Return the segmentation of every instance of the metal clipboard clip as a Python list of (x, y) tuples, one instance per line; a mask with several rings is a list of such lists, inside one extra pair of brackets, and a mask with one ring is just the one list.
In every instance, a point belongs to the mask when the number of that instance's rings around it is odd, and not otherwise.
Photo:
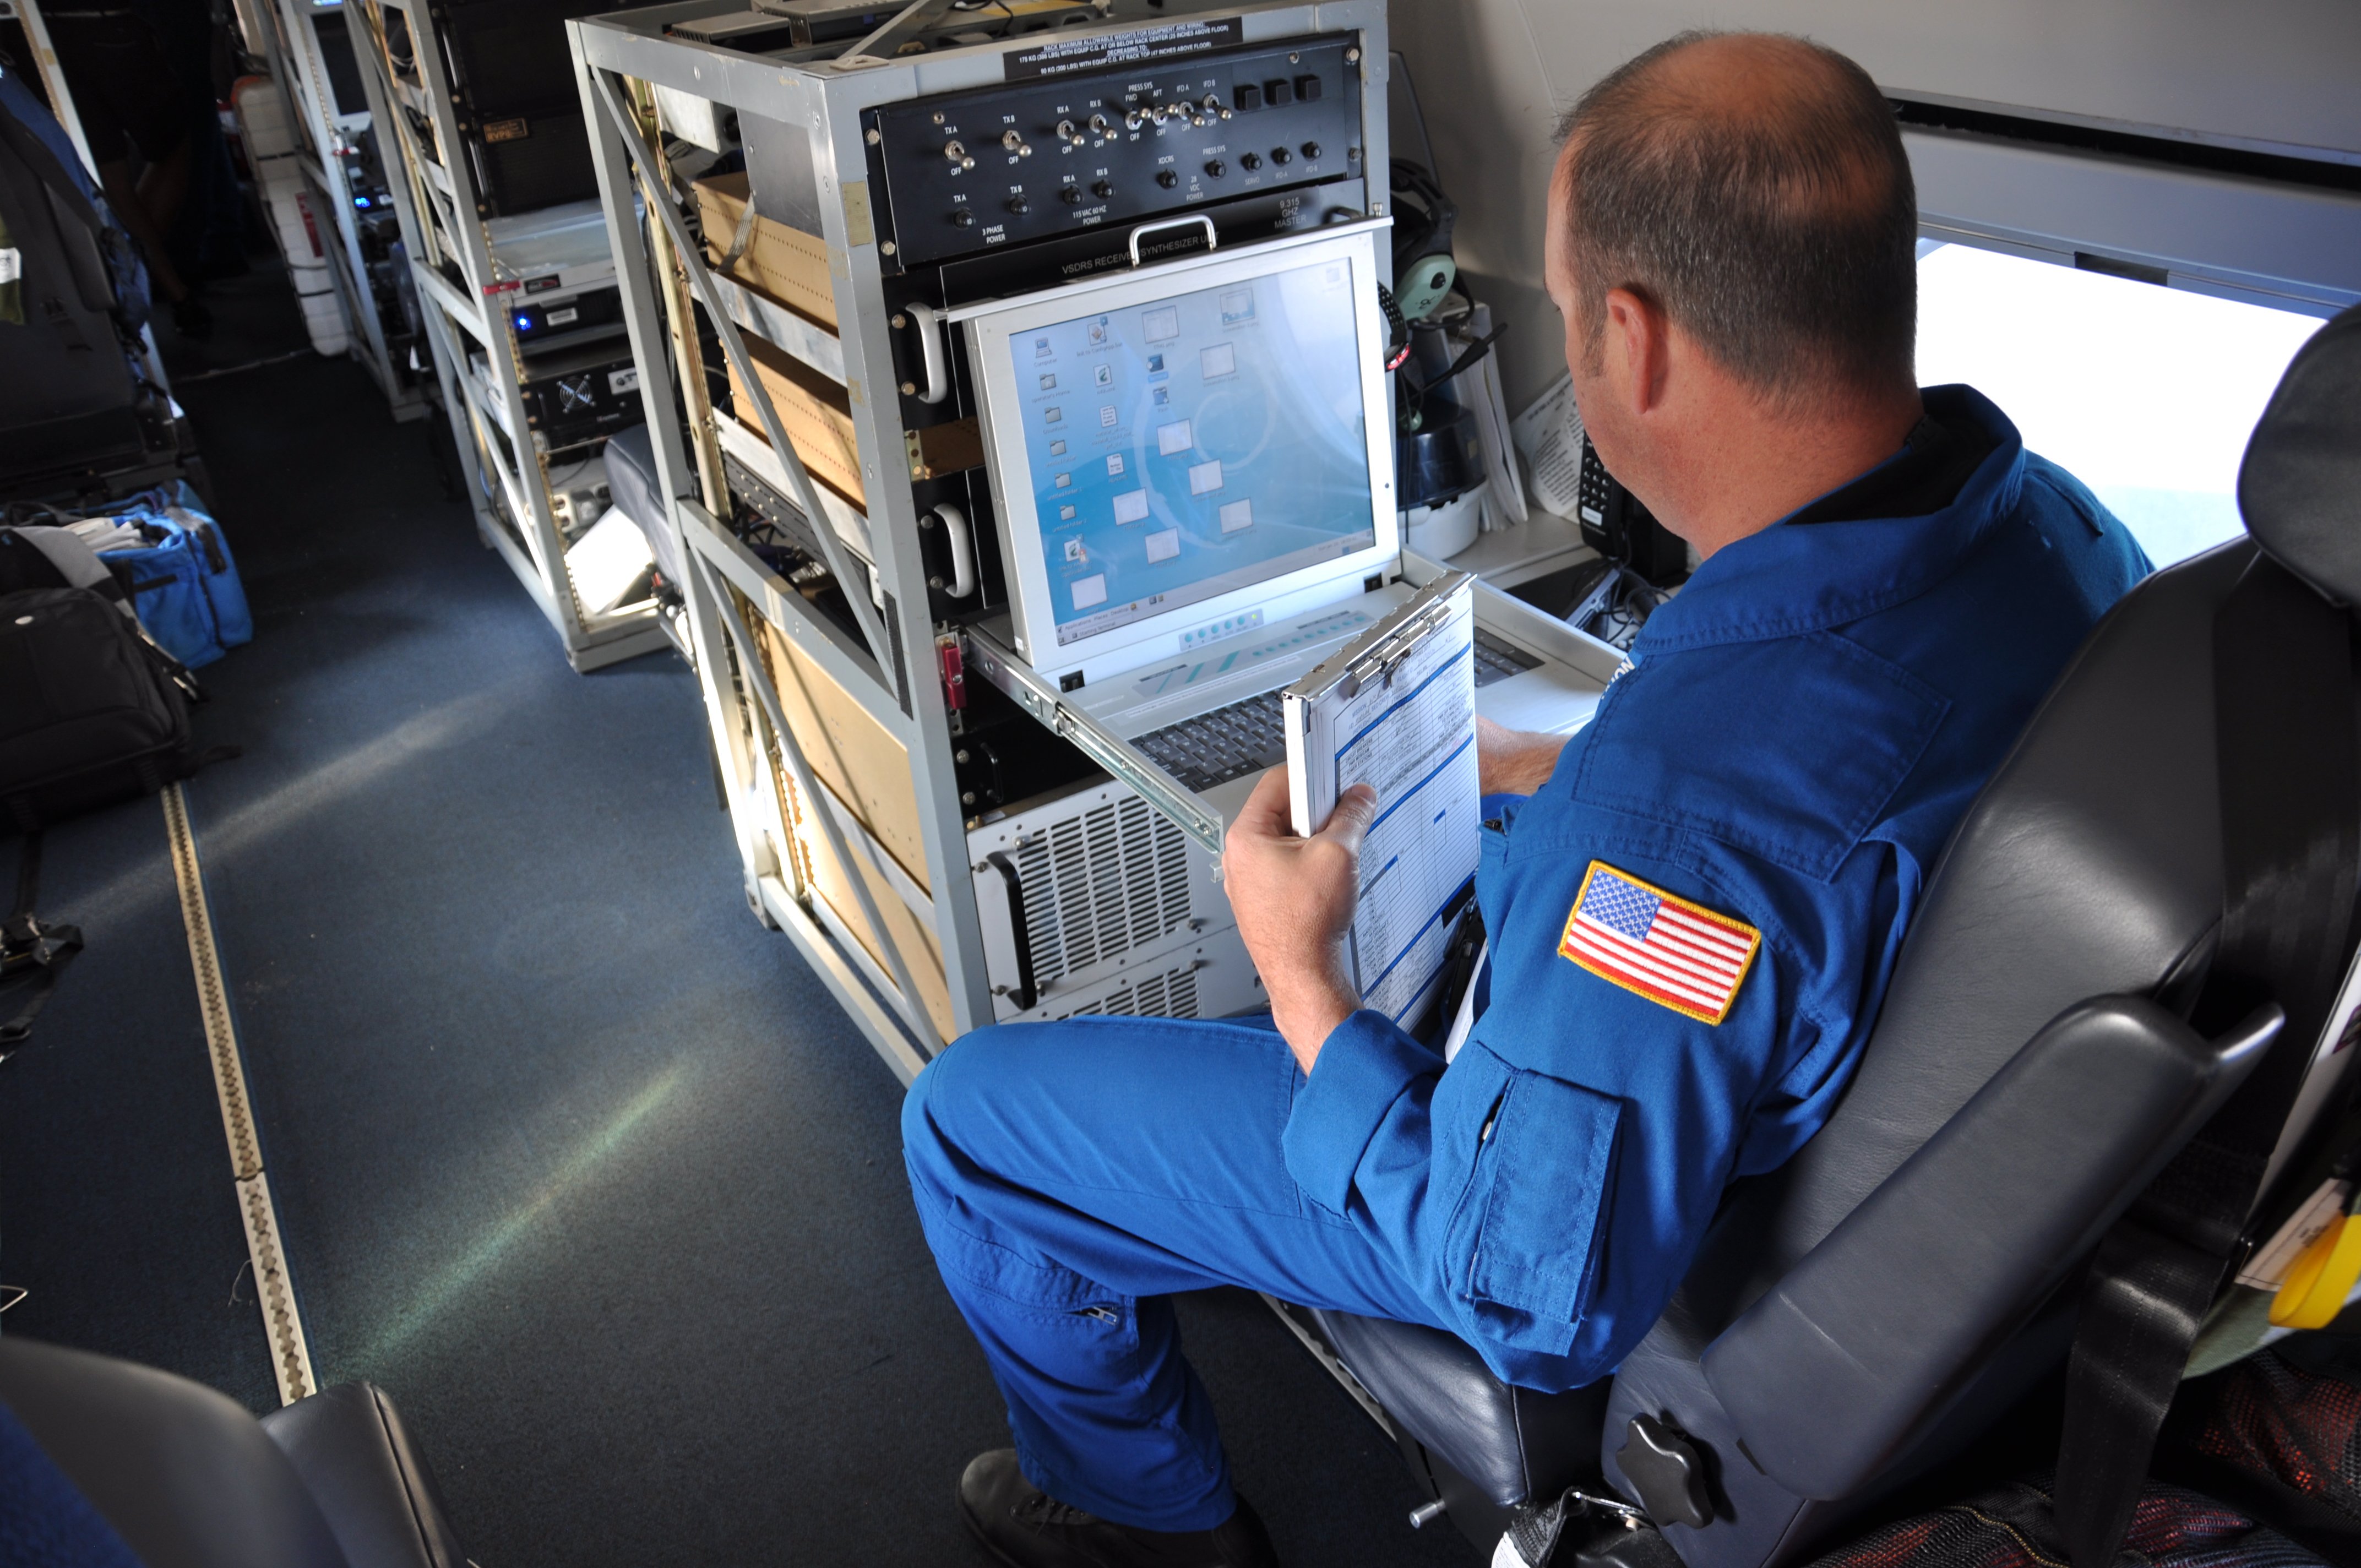
[(1373, 681), (1389, 686), (1396, 671), (1429, 636), (1450, 620), (1453, 598), (1467, 573), (1455, 571), (1437, 579), (1421, 598), (1427, 602), (1409, 604), (1396, 613), (1401, 619), (1381, 622), (1372, 631), (1368, 648), (1349, 661), (1334, 685), (1338, 695), (1348, 701)]

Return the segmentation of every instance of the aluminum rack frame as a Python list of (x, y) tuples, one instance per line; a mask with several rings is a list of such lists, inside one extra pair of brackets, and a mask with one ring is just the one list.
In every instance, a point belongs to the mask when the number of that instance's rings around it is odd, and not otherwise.
[[(871, 204), (861, 116), (871, 107), (1002, 82), (1002, 54), (1038, 44), (1038, 37), (1014, 38), (877, 60), (854, 58), (787, 61), (666, 35), (668, 25), (736, 12), (730, 0), (689, 1), (568, 23), (658, 472), (689, 571), (686, 621), (752, 908), (787, 933), (895, 1073), (907, 1082), (941, 1045), (896, 958), (889, 975), (797, 880), (772, 759), (792, 776), (808, 773), (749, 641), (748, 618), (757, 618), (847, 693), (909, 754), (924, 851), (926, 888), (893, 883), (931, 929), (940, 950), (955, 1037), (995, 1018), (959, 784), (951, 696), (964, 643), (960, 628), (933, 624), (899, 400), (897, 373)], [(809, 134), (839, 332), (829, 334), (708, 270), (677, 220), (660, 145), (660, 93), (704, 98), (740, 111), (741, 125), (782, 122)], [(792, 497), (811, 520), (840, 583), (873, 585), (874, 598), (846, 595), (869, 634), (865, 644), (819, 611), (730, 534), (719, 422), (706, 400), (692, 300), (703, 305), (730, 357), (742, 358), (741, 334), (752, 334), (845, 389), (854, 427), (866, 513), (812, 486), (756, 378), (741, 374)], [(1211, 17), (1238, 17), (1247, 43), (1317, 33), (1358, 32), (1364, 83), (1380, 106), (1387, 63), (1385, 0), (1252, 0), (1246, 4), (1118, 5), (1102, 24), (1066, 36)], [(1367, 117), (1365, 169), (1387, 169), (1383, 111)], [(842, 835), (852, 854), (873, 858), (876, 848), (854, 823)]]
[[(425, 5), (408, 0), (345, 0), (382, 157), (402, 171), (390, 180), (443, 406), (449, 420), (480, 537), (505, 561), (556, 631), (569, 665), (582, 673), (674, 644), (673, 634), (653, 601), (605, 615), (588, 611), (575, 594), (551, 491), (549, 461), (532, 440), (522, 393), (522, 353), (505, 302), (444, 59)], [(403, 13), (420, 82), (414, 87), (401, 80), (387, 48), (385, 14)], [(423, 147), (403, 109), (425, 119), (434, 145)], [(472, 373), (469, 346), (482, 348), (489, 379)], [(447, 254), (462, 277), (456, 286), (435, 263)]]
[[(264, 33), (274, 84), (288, 99), (292, 122), (300, 126), (305, 145), (297, 159), (303, 174), (333, 214), (337, 244), (323, 246), (344, 308), (353, 354), (387, 398), (390, 415), (398, 423), (421, 419), (429, 411), (424, 381), (406, 365), (397, 365), (388, 345), (353, 202), (352, 186), (336, 142), (383, 123), (371, 93), (371, 110), (358, 114), (339, 112), (324, 52), (325, 47), (311, 22), (316, 11), (302, 0), (269, 0)], [(360, 23), (346, 12), (349, 40), (367, 76)], [(380, 157), (386, 157), (387, 136), (379, 136)]]

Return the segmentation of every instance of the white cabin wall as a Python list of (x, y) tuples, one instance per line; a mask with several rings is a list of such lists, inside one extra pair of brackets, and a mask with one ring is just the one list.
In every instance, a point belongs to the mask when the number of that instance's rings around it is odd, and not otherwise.
[(1416, 85), (1444, 184), (1462, 211), (1454, 247), (1474, 290), (1513, 324), (1502, 359), (1512, 410), (1545, 389), (1563, 369), (1559, 323), (1540, 287), (1544, 202), (1556, 119), (1599, 75), (1685, 27), (1754, 27), (1804, 33), (1853, 55), (1889, 91), (2195, 135), (2262, 150), (2315, 149), (2361, 163), (2361, 5), (2341, 0), (1727, 0), (1711, 6), (1665, 0), (1394, 0), (1390, 31)]

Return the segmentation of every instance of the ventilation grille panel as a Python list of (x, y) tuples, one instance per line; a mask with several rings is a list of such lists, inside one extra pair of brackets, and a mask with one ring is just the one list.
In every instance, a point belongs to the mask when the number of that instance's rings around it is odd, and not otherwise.
[(1028, 939), (1037, 980), (1044, 984), (1161, 939), (1187, 924), (1191, 912), (1187, 839), (1180, 829), (1137, 795), (1067, 817), (1031, 835), (1015, 859), (1024, 891)]
[(1143, 978), (1073, 1012), (1056, 1014), (1060, 1018), (1081, 1014), (1188, 1018), (1198, 1017), (1196, 970), (1194, 961), (1158, 975)]

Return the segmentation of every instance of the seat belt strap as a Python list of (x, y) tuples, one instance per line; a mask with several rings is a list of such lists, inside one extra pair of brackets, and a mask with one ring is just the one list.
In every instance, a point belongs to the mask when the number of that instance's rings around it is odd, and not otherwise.
[(2076, 1568), (2112, 1565), (2146, 1477), (2158, 1431), (2179, 1385), (2200, 1326), (2236, 1255), (2267, 1166), (2329, 1021), (2349, 949), (2361, 847), (2361, 737), (2356, 737), (2352, 619), (2267, 556), (2257, 555), (2217, 611), (2213, 630), (2215, 735), (2225, 896), (2215, 956), (2191, 1016), (2192, 1026), (2210, 1038), (2263, 1002), (2278, 1002), (2289, 1021), (2264, 1061), (2103, 1238), (2085, 1284), (2070, 1365), (2056, 1495), (2057, 1518)]

